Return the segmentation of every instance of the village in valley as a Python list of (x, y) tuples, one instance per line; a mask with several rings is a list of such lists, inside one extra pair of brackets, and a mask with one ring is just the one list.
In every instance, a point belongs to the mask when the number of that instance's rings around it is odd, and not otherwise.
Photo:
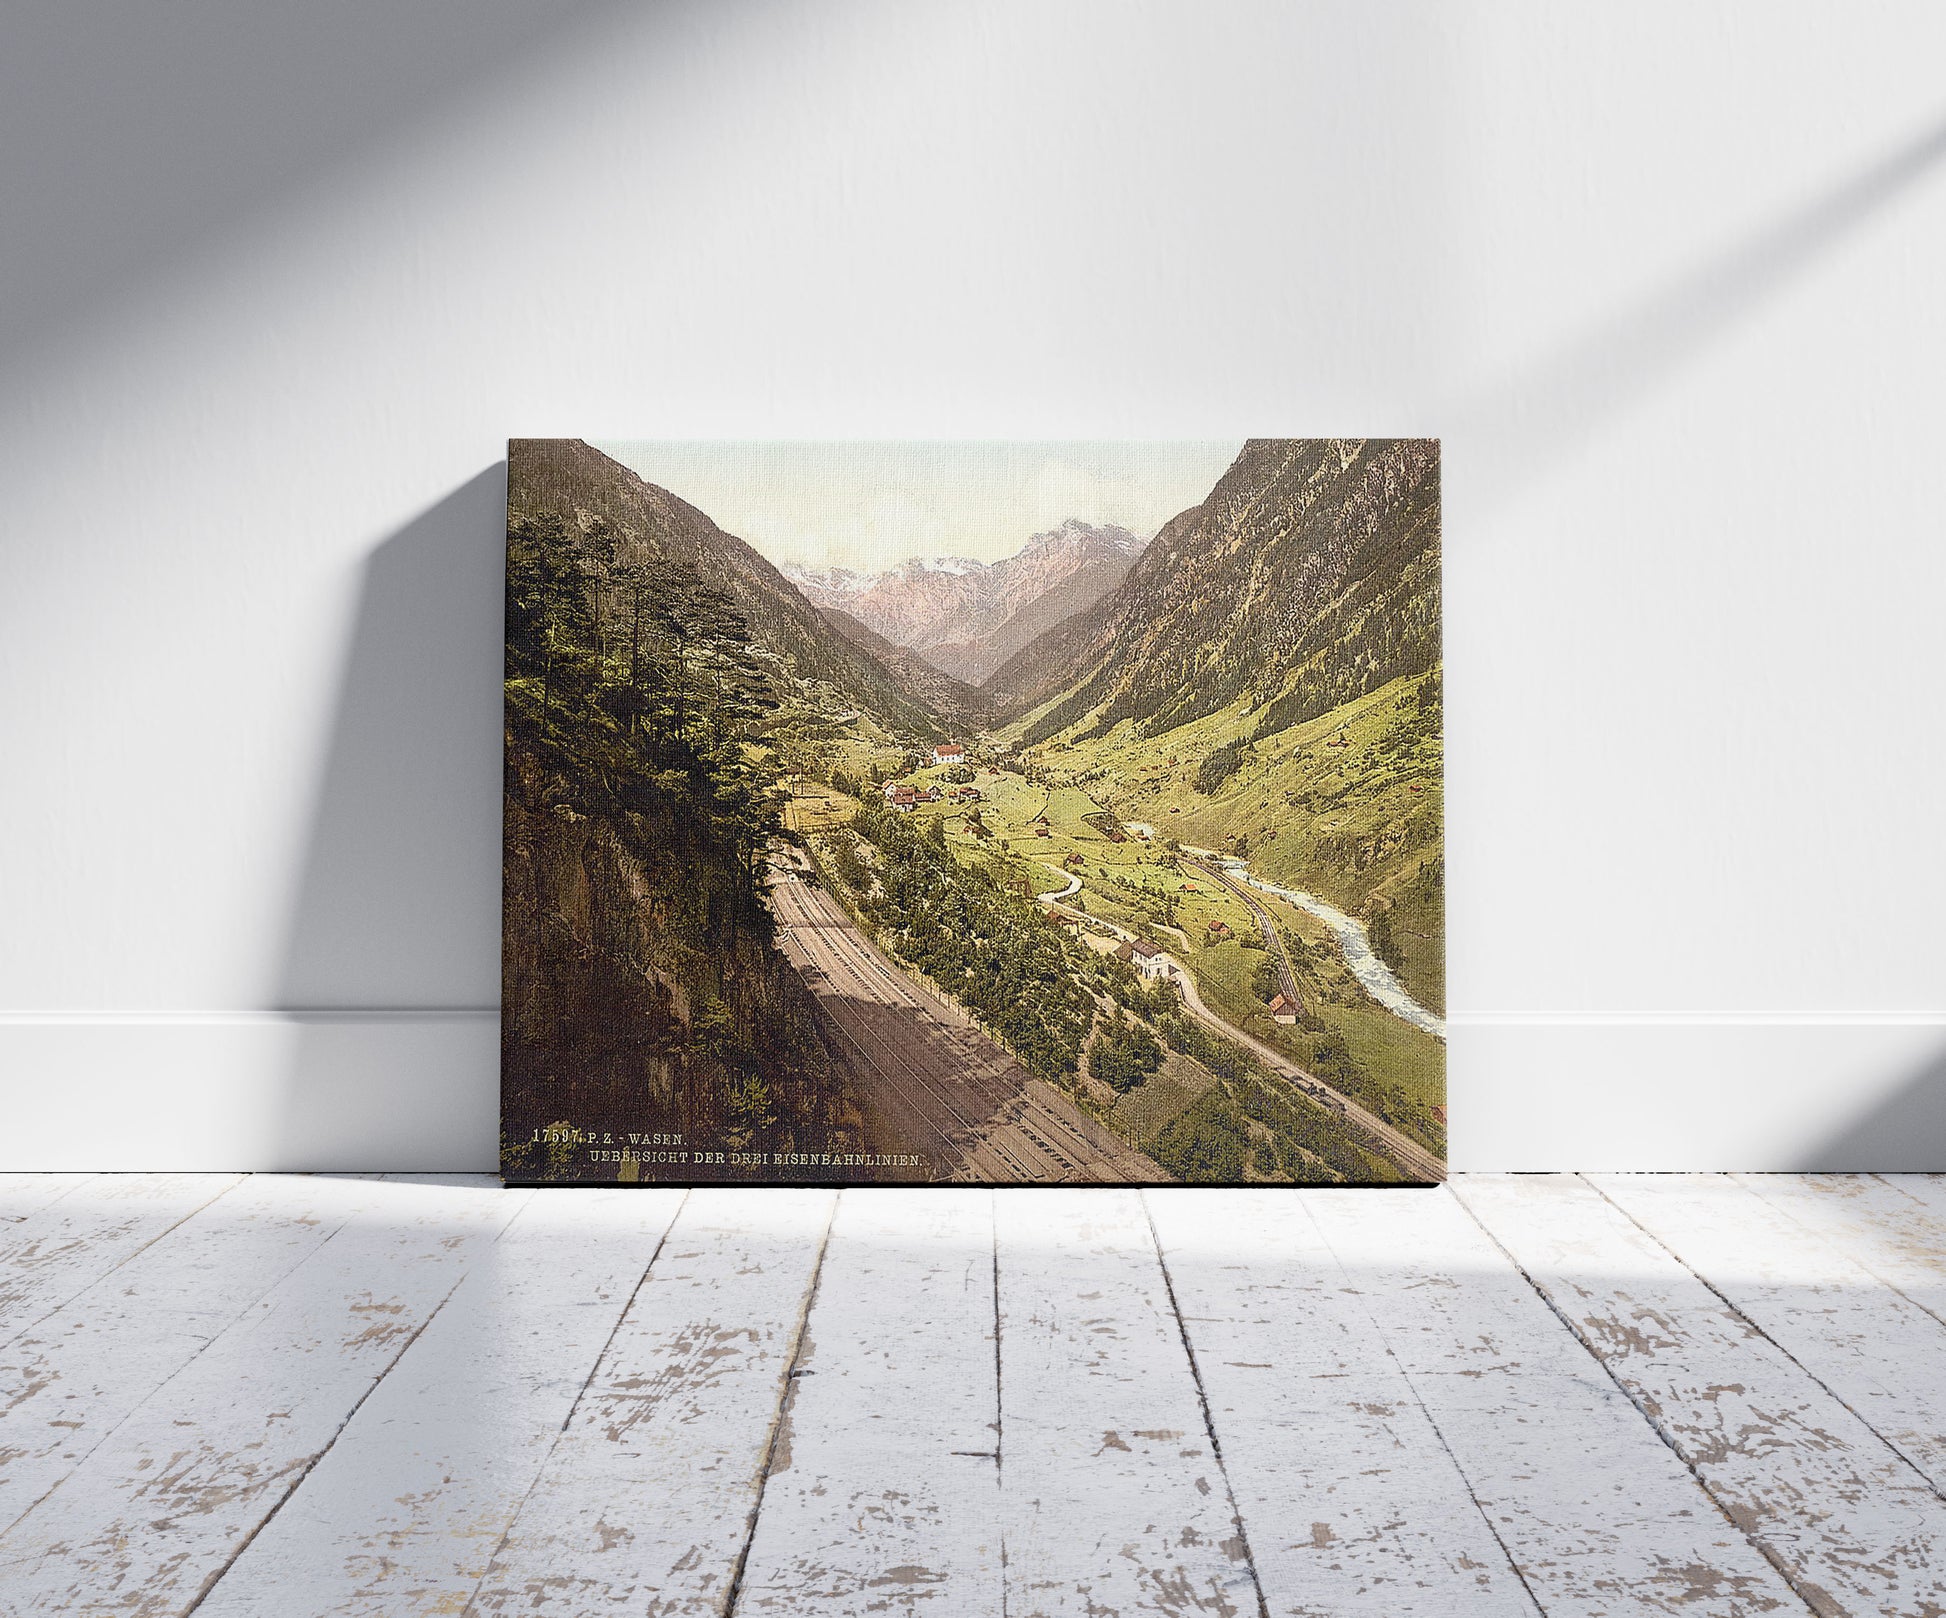
[[(1324, 921), (1287, 900), (1245, 885), (1249, 835), (1212, 829), (1192, 783), (1203, 760), (1194, 731), (1175, 752), (1137, 746), (1127, 758), (1061, 743), (1020, 746), (1015, 730), (903, 747), (890, 737), (847, 736), (829, 755), (844, 761), (788, 776), (783, 825), (810, 854), (810, 870), (831, 866), (838, 839), (865, 803), (875, 803), (942, 844), (961, 870), (983, 872), (1013, 898), (1035, 903), (1043, 925), (1176, 1004), (1200, 1029), (1333, 1113), (1375, 1177), (1434, 1178), (1445, 1129), (1443, 1039), (1402, 1024), (1371, 998), (1349, 970), (1340, 939)], [(1158, 1075), (1123, 1092), (1092, 1082), (1085, 1060), (1070, 1082), (1081, 1105), (1144, 1146), (1218, 1086), (1197, 1060), (1172, 1051)], [(1311, 762), (1366, 752), (1366, 724), (1354, 723), (1314, 739)], [(1351, 1073), (1365, 1081), (1336, 1088)]]

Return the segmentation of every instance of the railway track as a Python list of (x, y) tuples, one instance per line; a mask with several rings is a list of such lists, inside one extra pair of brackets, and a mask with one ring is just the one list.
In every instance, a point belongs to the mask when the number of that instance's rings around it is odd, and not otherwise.
[(785, 877), (772, 883), (772, 897), (785, 953), (811, 988), (847, 1055), (872, 1086), (871, 1098), (906, 1140), (924, 1142), (949, 1178), (1014, 1183), (1160, 1183), (1171, 1178), (1157, 1165), (1081, 1112), (1050, 1086), (1032, 1078), (1015, 1060), (977, 1030), (956, 1026), (946, 1008), (897, 970), (820, 888)]
[(1293, 969), (1281, 934), (1267, 910), (1250, 890), (1219, 867), (1210, 865), (1186, 855), (1178, 854), (1179, 862), (1223, 887), (1241, 900), (1257, 922), (1266, 940), (1276, 955), (1282, 992), (1293, 1005), (1301, 1004)]
[[(1273, 1047), (1253, 1037), (1203, 1004), (1191, 985), (1186, 985), (1184, 999), (1189, 1008), (1228, 1036), (1244, 1043), (1276, 1072), (1315, 1100), (1321, 1100), (1355, 1126), (1382, 1155), (1415, 1179), (1436, 1182), (1446, 1179), (1445, 1162), (1407, 1135), (1301, 1067)], [(1251, 912), (1278, 958), (1284, 993), (1295, 1003), (1299, 1001), (1283, 939), (1271, 916), (1250, 891), (1220, 868), (1186, 855), (1178, 855), (1180, 863), (1210, 878), (1241, 899)]]

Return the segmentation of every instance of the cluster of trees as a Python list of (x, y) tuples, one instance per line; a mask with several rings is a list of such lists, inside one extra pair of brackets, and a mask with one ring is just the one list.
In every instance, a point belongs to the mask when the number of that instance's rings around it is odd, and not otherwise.
[(1381, 906), (1373, 909), (1366, 923), (1367, 936), (1374, 953), (1396, 972), (1400, 964), (1399, 944), (1395, 932), (1390, 908)]
[(777, 669), (726, 592), (637, 540), (621, 542), (605, 523), (574, 524), (544, 510), (509, 523), (506, 598), (507, 830), (504, 1085), (511, 1158), (527, 1128), (566, 1118), (582, 1128), (677, 1129), (736, 1149), (842, 1145), (839, 1100), (824, 1087), (828, 1066), (797, 983), (771, 948), (773, 925), (763, 894), (763, 853), (779, 822), (761, 731), (780, 694)]
[(1163, 926), (1177, 926), (1178, 907), (1176, 895), (1167, 891), (1157, 891), (1122, 876), (1104, 871), (1101, 879), (1127, 895), (1126, 906), (1152, 925)]
[(509, 723), (521, 737), (611, 772), (610, 786), (640, 791), (645, 778), (662, 791), (677, 787), (666, 772), (681, 772), (707, 793), (707, 807), (747, 849), (760, 848), (776, 821), (744, 746), (781, 696), (775, 659), (754, 643), (747, 623), (730, 595), (682, 564), (649, 554), (622, 561), (613, 533), (599, 519), (577, 539), (558, 515), (516, 518), (509, 529), (507, 588), (507, 698)]
[[(564, 771), (563, 792), (593, 805), (654, 816), (676, 809), (693, 818), (708, 842), (727, 856), (741, 899), (754, 900), (762, 853), (779, 824), (777, 800), (749, 745), (781, 696), (776, 662), (753, 639), (731, 596), (681, 564), (632, 547), (626, 560), (609, 525), (599, 519), (575, 533), (557, 514), (514, 519), (509, 528), (506, 614), (507, 718), (515, 740), (532, 747)], [(733, 930), (766, 913), (760, 904), (728, 904), (719, 918)]]
[(1307, 1097), (1259, 1081), (1238, 1086), (1237, 1099), (1243, 1111), (1272, 1132), (1270, 1147), (1282, 1168), (1293, 1178), (1304, 1181), (1392, 1182), (1399, 1176), (1388, 1160), (1362, 1149), (1335, 1113)]
[(1162, 1047), (1147, 1027), (1118, 1015), (1111, 1018), (1096, 1035), (1087, 1053), (1090, 1074), (1119, 1093), (1131, 1091), (1160, 1067), (1163, 1057)]
[(1276, 959), (1266, 951), (1261, 954), (1254, 967), (1251, 986), (1254, 996), (1266, 1005), (1282, 990), (1281, 978)]
[(876, 879), (869, 892), (855, 888), (861, 909), (899, 957), (931, 978), (1003, 1040), (1035, 1076), (1061, 1085), (1073, 1080), (1094, 1015), (1094, 999), (1081, 984), (1070, 944), (1048, 926), (1038, 905), (1006, 891), (987, 869), (962, 867), (945, 846), (941, 821), (933, 817), (926, 826), (869, 802), (851, 822), (851, 831), (872, 843)]
[(1150, 1156), (1184, 1183), (1228, 1183), (1243, 1180), (1251, 1146), (1251, 1135), (1245, 1119), (1221, 1085), (1205, 1093), (1167, 1125), (1150, 1148)]
[(1192, 783), (1196, 791), (1206, 796), (1213, 795), (1245, 762), (1245, 749), (1241, 742), (1233, 740), (1217, 746), (1198, 766)]
[(1376, 744), (1376, 751), (1382, 756), (1390, 758), (1415, 753), (1423, 743), (1440, 743), (1443, 738), (1443, 684), (1440, 670), (1435, 670), (1399, 698), (1396, 707), (1403, 712), (1387, 729)]
[(1335, 1114), (1304, 1096), (1275, 1087), (1272, 1081), (1245, 1072), (1212, 1088), (1166, 1126), (1150, 1149), (1151, 1155), (1178, 1178), (1190, 1183), (1240, 1182), (1249, 1173), (1259, 1179), (1309, 1183), (1385, 1183), (1397, 1181), (1398, 1173), (1387, 1161), (1362, 1149)]

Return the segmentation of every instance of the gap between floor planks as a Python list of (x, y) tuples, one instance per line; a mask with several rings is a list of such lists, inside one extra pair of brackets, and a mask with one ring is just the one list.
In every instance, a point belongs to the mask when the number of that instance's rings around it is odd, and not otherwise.
[[(382, 1181), (345, 1182), (339, 1208), (279, 1207), (277, 1187), (330, 1188), (324, 1179), (80, 1175), (57, 1185), (0, 1178), (0, 1299), (11, 1299), (5, 1421), (48, 1402), (47, 1377), (80, 1375), (80, 1437), (39, 1446), (26, 1507), (0, 1537), (0, 1576), (17, 1611), (258, 1613), (859, 1611), (1327, 1613), (1936, 1612), (1946, 1451), (1941, 1389), (1923, 1374), (1946, 1340), (1946, 1198), (1924, 1177), (1463, 1177), (1450, 1192), (925, 1192), (484, 1193), (455, 1232), (340, 1240)], [(398, 1261), (426, 1272), (393, 1307), (395, 1334), (286, 1437), (274, 1425), (305, 1413), (301, 1368), (371, 1314), (355, 1283)], [(1635, 1470), (1621, 1518), (1611, 1478), (1567, 1479), (1533, 1440), (1581, 1430)], [(218, 1453), (181, 1449), (185, 1393), (232, 1396)], [(1727, 1372), (1743, 1377), (1767, 1425), (1755, 1444), (1711, 1426)], [(225, 1274), (226, 1216), (249, 1226), (253, 1271)], [(183, 1504), (192, 1477), (222, 1509)], [(176, 1489), (158, 1518), (157, 1471)]]

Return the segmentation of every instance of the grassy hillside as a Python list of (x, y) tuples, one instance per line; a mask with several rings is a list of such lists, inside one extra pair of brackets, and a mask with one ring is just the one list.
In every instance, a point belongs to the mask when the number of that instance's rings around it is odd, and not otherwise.
[[(901, 844), (930, 848), (934, 886), (944, 890), (945, 853), (967, 880), (1033, 917), (1030, 895), (1059, 891), (1075, 876), (1082, 886), (1065, 904), (1097, 925), (1067, 929), (1069, 972), (1080, 948), (1103, 955), (1119, 942), (1111, 927), (1148, 938), (1189, 966), (1211, 1008), (1331, 1081), (1437, 1149), (1445, 1134), (1432, 1108), (1444, 1106), (1444, 1045), (1378, 1007), (1352, 978), (1323, 922), (1266, 896), (1293, 954), (1309, 1015), (1295, 1028), (1272, 1021), (1266, 1003), (1276, 988), (1264, 975), (1267, 957), (1249, 911), (1232, 893), (1183, 872), (1160, 841), (1114, 840), (1114, 777), (1090, 746), (1053, 751), (1025, 770), (982, 764), (973, 779), (983, 796), (978, 805), (926, 804), (894, 817), (808, 778), (790, 811), (826, 829), (856, 818), (869, 841), (890, 827)], [(1158, 1112), (1165, 1124), (1218, 1081), (1177, 1061), (1128, 1096), (1110, 1097), (1077, 1083), (1085, 1039), (1069, 1022), (1061, 1077), (1090, 1108), (1142, 1131), (1136, 1143), (1151, 1152), (1160, 1144)], [(901, 777), (920, 785), (951, 786), (946, 769), (925, 765)], [(1286, 1089), (1230, 1046), (1229, 1055), (1274, 1092)], [(878, 915), (881, 937), (895, 953), (908, 953), (899, 931)], [(927, 948), (949, 948), (952, 928), (926, 928)], [(1307, 1125), (1321, 1140), (1343, 1135), (1338, 1124)], [(815, 838), (825, 864), (832, 859), (832, 840)], [(1351, 1177), (1383, 1176), (1377, 1168)], [(1231, 1111), (1244, 1105), (1231, 1093)]]
[(1033, 751), (1053, 781), (1086, 780), (1089, 792), (1125, 820), (1153, 824), (1158, 837), (1246, 856), (1257, 875), (1318, 896), (1369, 924), (1375, 947), (1418, 1001), (1444, 1014), (1443, 757), (1441, 682), (1437, 668), (1424, 677), (1396, 681), (1316, 718), (1254, 741), (1259, 717), (1242, 702), (1173, 732), (1163, 744), (1143, 739), (1129, 722), (1102, 736), (1058, 736)]

